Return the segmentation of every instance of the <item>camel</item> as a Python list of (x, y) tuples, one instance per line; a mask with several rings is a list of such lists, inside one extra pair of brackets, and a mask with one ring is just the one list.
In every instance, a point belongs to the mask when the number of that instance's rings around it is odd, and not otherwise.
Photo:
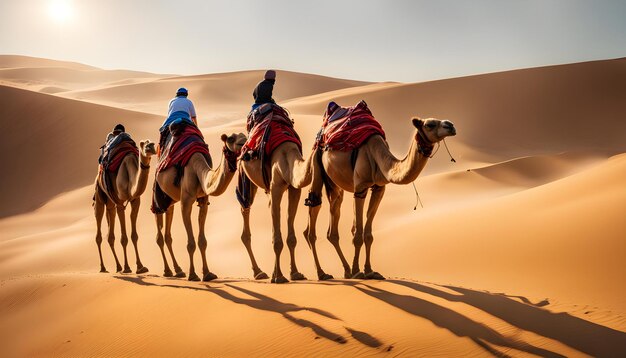
[[(330, 223), (327, 238), (336, 250), (343, 265), (345, 278), (385, 279), (381, 274), (372, 270), (370, 259), (371, 249), (373, 241), (372, 228), (374, 218), (385, 191), (385, 184), (408, 184), (414, 181), (422, 171), (431, 156), (433, 146), (448, 136), (456, 136), (456, 130), (453, 123), (447, 120), (429, 119), (422, 120), (416, 117), (411, 119), (416, 131), (405, 159), (398, 159), (390, 152), (388, 144), (384, 138), (377, 134), (370, 137), (358, 150), (358, 155), (353, 166), (351, 162), (352, 153), (348, 151), (323, 151), (318, 149), (317, 159), (313, 161), (312, 168), (313, 181), (309, 195), (309, 201), (316, 203), (309, 208), (309, 221), (304, 234), (312, 250), (319, 279), (324, 280), (333, 278), (322, 270), (316, 250), (316, 222), (320, 208), (322, 187), (325, 186), (330, 207)], [(352, 231), (355, 252), (351, 269), (340, 248), (338, 226), (341, 205), (344, 191), (354, 193), (354, 217)], [(364, 242), (366, 255), (364, 273), (359, 270), (359, 254)], [(367, 210), (365, 226), (363, 223), (364, 204), (368, 189), (372, 190)]]
[[(137, 274), (148, 272), (148, 268), (141, 263), (138, 250), (137, 218), (140, 205), (140, 196), (146, 189), (151, 156), (156, 154), (155, 144), (148, 140), (141, 140), (140, 145), (139, 156), (133, 155), (126, 155), (112, 181), (113, 185), (112, 190), (116, 200), (104, 194), (103, 176), (97, 175), (95, 184), (94, 209), (97, 226), (96, 241), (99, 253), (101, 266), (100, 272), (108, 272), (104, 265), (101, 249), (102, 238), (101, 229), (101, 222), (106, 209), (108, 228), (108, 242), (116, 260), (116, 272), (131, 273), (127, 258), (127, 250), (128, 238), (126, 229), (125, 212), (126, 202), (131, 204), (131, 239), (134, 246), (136, 256)], [(123, 272), (114, 248), (115, 237), (114, 232), (116, 212), (119, 218), (121, 229), (121, 243), (123, 247), (124, 259), (124, 267)]]
[[(271, 210), (273, 247), (275, 255), (275, 262), (271, 283), (285, 283), (290, 281), (282, 273), (280, 266), (280, 255), (284, 246), (280, 226), (280, 205), (284, 192), (288, 191), (287, 243), (290, 253), (291, 280), (303, 280), (307, 278), (298, 271), (295, 260), (295, 250), (297, 242), (294, 227), (294, 222), (301, 194), (301, 189), (311, 183), (311, 157), (304, 159), (297, 144), (287, 141), (275, 148), (265, 168), (262, 168), (262, 164), (260, 158), (253, 158), (247, 161), (240, 161), (240, 168), (251, 181), (250, 200), (251, 206), (258, 188), (264, 189), (270, 196), (270, 204)], [(257, 264), (251, 248), (251, 235), (249, 218), (250, 212), (250, 207), (246, 208), (242, 207), (241, 211), (243, 219), (243, 229), (241, 237), (251, 260), (254, 277), (258, 280), (268, 278), (267, 274), (262, 271)], [(263, 177), (263, 169), (270, 173), (269, 188), (265, 185)]]
[(217, 169), (213, 170), (202, 154), (198, 153), (193, 154), (184, 168), (183, 176), (178, 186), (174, 184), (177, 170), (174, 166), (157, 174), (156, 180), (163, 191), (173, 199), (172, 205), (168, 208), (165, 214), (165, 230), (163, 234), (163, 214), (156, 214), (157, 230), (157, 244), (159, 245), (164, 263), (164, 277), (173, 277), (164, 252), (164, 244), (166, 244), (172, 260), (176, 277), (186, 277), (176, 260), (172, 248), (171, 228), (173, 217), (174, 203), (180, 201), (183, 220), (188, 238), (187, 246), (190, 262), (188, 281), (200, 281), (199, 276), (195, 273), (193, 258), (196, 247), (191, 220), (191, 214), (193, 203), (198, 200), (199, 212), (198, 221), (199, 225), (198, 244), (201, 254), (203, 265), (203, 281), (208, 281), (218, 278), (215, 274), (209, 271), (206, 259), (207, 240), (204, 232), (204, 228), (208, 210), (208, 196), (219, 196), (226, 190), (233, 177), (236, 170), (236, 158), (247, 139), (243, 133), (228, 135), (222, 134), (221, 139), (224, 143), (223, 158), (222, 163)]

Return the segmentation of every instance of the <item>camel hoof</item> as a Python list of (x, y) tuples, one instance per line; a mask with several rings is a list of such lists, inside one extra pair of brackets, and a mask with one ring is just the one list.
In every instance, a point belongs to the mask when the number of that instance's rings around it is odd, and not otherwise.
[(324, 273), (320, 274), (322, 275), (318, 275), (319, 280), (322, 281), (326, 280), (330, 280), (334, 278), (332, 275)]
[(183, 271), (180, 271), (176, 272), (176, 273), (174, 277), (178, 278), (182, 278), (186, 277), (186, 275)]
[(292, 272), (290, 275), (290, 279), (293, 281), (302, 280), (306, 280), (306, 277), (302, 274), (299, 272)]
[(385, 280), (385, 277), (380, 274), (381, 273), (375, 272), (370, 272), (366, 274), (365, 275), (365, 279), (370, 280)]
[(122, 272), (123, 273), (127, 273), (125, 274), (132, 273), (132, 269), (131, 271), (130, 267), (126, 267)]
[(163, 276), (166, 277), (173, 277), (173, 275), (172, 271), (168, 269), (169, 270), (165, 270)]
[(362, 272), (358, 272), (353, 275), (352, 275), (351, 279), (365, 279), (365, 274)]
[(189, 281), (200, 281), (200, 279), (198, 275), (194, 273), (190, 273), (189, 277), (188, 278)]
[(118, 265), (116, 269), (117, 274), (118, 273), (121, 273), (122, 271), (122, 267)]
[(261, 271), (262, 272), (260, 272), (254, 276), (255, 281), (256, 280), (259, 280), (268, 279), (269, 277), (266, 273)]
[(271, 283), (281, 284), (283, 283), (287, 283), (290, 281), (283, 276), (280, 276), (276, 278), (272, 278)]
[(344, 279), (351, 279), (353, 275), (352, 274), (350, 271), (345, 271), (344, 275)]
[(210, 272), (204, 274), (202, 281), (207, 282), (207, 281), (211, 281), (218, 278), (217, 275), (214, 274)]
[(103, 266), (100, 271), (100, 273), (108, 273), (108, 272)]
[(140, 267), (142, 268), (138, 268), (136, 272), (137, 274), (141, 274), (149, 272), (148, 268), (144, 266)]

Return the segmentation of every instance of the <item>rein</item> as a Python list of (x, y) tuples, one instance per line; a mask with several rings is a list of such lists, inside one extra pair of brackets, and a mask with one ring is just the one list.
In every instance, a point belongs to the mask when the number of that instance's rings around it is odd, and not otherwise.
[(434, 146), (434, 143), (432, 142), (426, 137), (421, 128), (418, 128), (417, 133), (415, 137), (416, 140), (418, 145), (418, 152), (422, 154), (427, 157), (432, 158), (432, 154)]
[(223, 153), (226, 160), (228, 166), (228, 170), (231, 172), (235, 172), (237, 168), (237, 158), (239, 157), (240, 153), (234, 152), (229, 149), (225, 144), (223, 148)]
[[(437, 141), (437, 148), (433, 154), (434, 143), (429, 140), (423, 132), (421, 128), (418, 128), (417, 134), (415, 136), (418, 146), (418, 152), (425, 156), (429, 158), (433, 158), (435, 154), (436, 154), (440, 147), (440, 143)], [(418, 203), (422, 208), (424, 207), (417, 190), (415, 184), (415, 180), (412, 183), (416, 196), (416, 204), (413, 210), (416, 210)], [(451, 154), (447, 146), (447, 144), (444, 137), (443, 141), (447, 152), (450, 157), (452, 162), (456, 163), (456, 161)]]

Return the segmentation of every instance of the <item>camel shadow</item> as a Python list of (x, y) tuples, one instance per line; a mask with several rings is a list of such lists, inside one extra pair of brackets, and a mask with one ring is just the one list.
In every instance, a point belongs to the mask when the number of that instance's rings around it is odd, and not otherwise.
[[(445, 299), (452, 302), (461, 302), (472, 306), (501, 319), (516, 327), (560, 342), (576, 350), (592, 356), (626, 356), (626, 333), (619, 331), (572, 316), (566, 313), (553, 313), (540, 307), (547, 305), (547, 300), (534, 304), (524, 297), (489, 293), (451, 286), (440, 286), (459, 293), (459, 295), (446, 292), (414, 282), (395, 280), (389, 280), (388, 282), (407, 287), (417, 291)], [(522, 302), (517, 301), (509, 297), (518, 297)]]
[(338, 317), (328, 312), (315, 308), (298, 306), (294, 304), (281, 302), (268, 296), (233, 285), (227, 284), (225, 286), (243, 293), (251, 297), (250, 299), (237, 297), (226, 291), (218, 288), (210, 288), (208, 291), (234, 303), (244, 305), (258, 310), (274, 312), (279, 314), (291, 322), (303, 327), (311, 328), (317, 335), (338, 343), (344, 344), (348, 341), (342, 336), (334, 333), (310, 321), (294, 317), (291, 313), (301, 311), (309, 311), (324, 317), (336, 320), (340, 320)]
[[(183, 285), (159, 284), (148, 282), (145, 277), (139, 276), (135, 277), (125, 276), (114, 276), (114, 278), (144, 286), (164, 287), (209, 292), (234, 303), (244, 305), (258, 310), (272, 312), (279, 314), (284, 318), (293, 323), (303, 328), (310, 328), (318, 336), (340, 344), (347, 344), (347, 339), (342, 335), (332, 332), (313, 322), (305, 319), (294, 317), (291, 313), (302, 311), (308, 311), (323, 317), (341, 322), (341, 319), (329, 312), (317, 308), (300, 306), (290, 303), (282, 302), (268, 296), (240, 287), (229, 284), (232, 283), (243, 282), (239, 280), (221, 280), (216, 282), (229, 288), (241, 292), (251, 298), (244, 298), (238, 297), (225, 290), (220, 287), (214, 287), (207, 285), (203, 287), (197, 287)], [(382, 342), (365, 332), (359, 331), (348, 327), (344, 327), (349, 334), (357, 341), (369, 347), (376, 348), (381, 346)]]
[[(136, 284), (143, 286), (164, 287), (171, 288), (177, 288), (193, 290), (198, 291), (206, 291), (206, 289), (199, 287), (195, 287), (183, 285), (163, 284), (159, 284), (148, 282), (144, 279), (152, 277), (159, 277), (157, 276), (112, 276), (115, 278), (124, 281)], [(223, 284), (232, 283), (243, 282), (240, 280), (220, 280), (214, 282)], [(167, 280), (174, 282), (179, 282), (184, 283), (189, 282), (185, 279), (179, 278), (167, 278)]]
[(507, 355), (497, 350), (492, 345), (511, 348), (543, 357), (564, 357), (556, 353), (530, 344), (519, 340), (509, 338), (502, 335), (493, 329), (481, 323), (474, 321), (467, 317), (455, 311), (428, 301), (412, 296), (398, 294), (388, 291), (370, 286), (366, 284), (360, 285), (353, 285), (354, 288), (369, 296), (373, 297), (413, 315), (427, 319), (437, 326), (446, 329), (459, 337), (465, 337), (469, 338), (482, 348), (492, 355), (500, 357), (506, 357)]

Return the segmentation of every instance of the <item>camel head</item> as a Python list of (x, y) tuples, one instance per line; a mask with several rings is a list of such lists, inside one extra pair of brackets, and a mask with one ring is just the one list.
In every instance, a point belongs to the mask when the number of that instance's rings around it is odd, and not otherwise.
[(157, 153), (156, 149), (156, 145), (148, 139), (140, 141), (140, 151), (141, 155), (148, 158)]
[(415, 126), (420, 134), (432, 143), (436, 143), (442, 140), (448, 136), (452, 136), (456, 135), (456, 130), (453, 123), (447, 120), (441, 120), (433, 118), (422, 119), (415, 117), (411, 119), (414, 126)]
[(246, 142), (247, 138), (245, 134), (241, 133), (237, 134), (233, 133), (230, 135), (222, 134), (221, 139), (226, 147), (232, 152), (236, 153), (240, 153), (242, 148)]

